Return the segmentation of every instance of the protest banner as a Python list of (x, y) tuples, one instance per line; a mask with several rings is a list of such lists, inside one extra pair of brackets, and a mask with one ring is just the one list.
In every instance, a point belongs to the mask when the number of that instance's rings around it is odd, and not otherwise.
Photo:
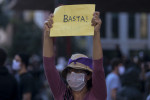
[(67, 36), (85, 36), (94, 35), (94, 28), (95, 27), (91, 26), (91, 21), (93, 17), (93, 13), (95, 12), (95, 4), (81, 4), (79, 5), (65, 5), (57, 7), (54, 12), (54, 16), (53, 21), (54, 21), (53, 26), (50, 31), (50, 37)]

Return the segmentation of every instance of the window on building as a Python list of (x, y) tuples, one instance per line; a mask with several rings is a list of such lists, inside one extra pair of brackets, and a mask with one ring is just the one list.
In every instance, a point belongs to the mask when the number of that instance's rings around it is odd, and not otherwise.
[(106, 31), (105, 30), (106, 26), (105, 28), (106, 24), (106, 20), (105, 22), (106, 18), (105, 13), (102, 13), (100, 16), (100, 17), (102, 21), (101, 30), (100, 28), (101, 33), (101, 37), (104, 38), (106, 37)]
[(148, 22), (147, 24), (148, 20), (147, 15), (146, 13), (142, 13), (141, 15), (140, 26), (140, 34), (141, 38), (144, 38), (142, 39), (147, 38), (148, 34)]
[(118, 14), (117, 13), (113, 13), (112, 18), (112, 37), (114, 38), (118, 38), (119, 36), (118, 31), (118, 27), (119, 23), (118, 22)]
[(135, 38), (135, 14), (133, 13), (129, 13), (129, 18), (128, 22), (129, 20), (128, 29), (128, 37), (131, 38)]

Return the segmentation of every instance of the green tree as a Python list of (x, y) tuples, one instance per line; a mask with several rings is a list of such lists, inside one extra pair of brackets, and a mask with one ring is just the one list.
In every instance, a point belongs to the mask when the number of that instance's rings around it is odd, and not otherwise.
[(5, 28), (9, 22), (9, 19), (2, 10), (2, 5), (0, 3), (0, 27)]
[(11, 56), (12, 56), (19, 52), (24, 52), (30, 55), (33, 54), (40, 54), (41, 56), (42, 48), (42, 30), (36, 26), (33, 22), (26, 22), (19, 20), (20, 21), (15, 21), (13, 22), (14, 28), (14, 33), (13, 37), (12, 46), (10, 50), (10, 52)]

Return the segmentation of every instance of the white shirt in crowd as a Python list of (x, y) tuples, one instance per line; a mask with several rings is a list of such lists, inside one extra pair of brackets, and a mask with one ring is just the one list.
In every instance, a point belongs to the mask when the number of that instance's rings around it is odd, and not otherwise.
[(150, 100), (150, 96), (149, 94), (146, 100)]
[(112, 73), (109, 74), (106, 79), (107, 91), (107, 100), (112, 100), (111, 97), (111, 93), (113, 89), (119, 89), (121, 86), (120, 80), (118, 75), (112, 72)]

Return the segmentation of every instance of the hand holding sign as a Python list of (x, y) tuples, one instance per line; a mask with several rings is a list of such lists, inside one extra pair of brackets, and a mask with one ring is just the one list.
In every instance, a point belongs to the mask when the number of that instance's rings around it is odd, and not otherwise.
[(63, 36), (81, 36), (94, 35), (94, 28), (95, 27), (91, 26), (91, 21), (93, 16), (92, 16), (95, 10), (95, 5), (93, 4), (85, 4), (83, 5), (67, 5), (61, 6), (55, 9), (53, 21), (54, 21), (53, 28), (52, 27), (51, 32), (50, 36), (52, 37)]
[(94, 11), (93, 17), (91, 23), (92, 21), (92, 26), (94, 26), (94, 33), (96, 33), (100, 31), (100, 29), (102, 22), (100, 18), (98, 17), (100, 17), (100, 13), (96, 11), (95, 13)]
[(44, 35), (48, 35), (49, 37), (50, 30), (53, 26), (52, 27), (53, 23), (53, 19), (51, 19), (55, 16), (52, 14), (50, 14), (49, 18), (45, 21), (44, 25), (44, 29), (46, 32), (47, 33), (48, 31), (48, 34), (44, 34)]

